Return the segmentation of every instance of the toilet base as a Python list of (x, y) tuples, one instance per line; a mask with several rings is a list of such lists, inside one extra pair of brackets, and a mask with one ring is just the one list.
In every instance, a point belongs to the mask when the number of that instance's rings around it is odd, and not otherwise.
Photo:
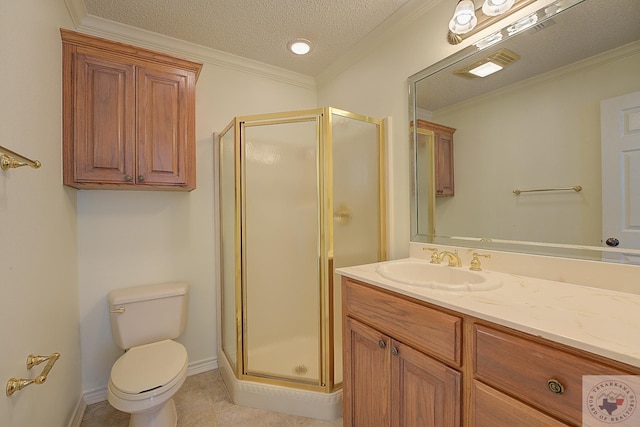
[(129, 427), (177, 427), (177, 413), (174, 400), (170, 399), (160, 407), (152, 411), (136, 413), (131, 414), (129, 423)]

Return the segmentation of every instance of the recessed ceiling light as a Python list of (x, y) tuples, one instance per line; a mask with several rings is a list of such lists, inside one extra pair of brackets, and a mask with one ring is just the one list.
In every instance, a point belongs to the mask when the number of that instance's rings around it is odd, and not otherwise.
[(503, 69), (503, 67), (499, 65), (492, 62), (487, 62), (474, 68), (468, 71), (473, 74), (479, 77), (485, 77)]
[(474, 78), (487, 76), (494, 72), (498, 71), (507, 66), (520, 59), (520, 56), (514, 52), (503, 48), (465, 67), (455, 70), (454, 74), (458, 76), (471, 79)]
[(298, 38), (288, 43), (288, 49), (293, 53), (297, 55), (304, 55), (310, 52), (311, 48), (311, 43), (309, 40)]

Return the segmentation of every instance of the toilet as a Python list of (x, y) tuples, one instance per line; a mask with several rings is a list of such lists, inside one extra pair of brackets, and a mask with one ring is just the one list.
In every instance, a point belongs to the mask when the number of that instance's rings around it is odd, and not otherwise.
[(117, 359), (112, 368), (107, 393), (109, 403), (116, 409), (131, 414), (129, 427), (174, 427), (178, 424), (175, 404), (172, 398), (186, 380), (188, 358), (185, 346), (173, 340), (181, 335), (185, 329), (187, 317), (188, 284), (183, 282), (174, 282), (114, 290), (108, 294), (111, 329), (115, 344), (126, 352)]

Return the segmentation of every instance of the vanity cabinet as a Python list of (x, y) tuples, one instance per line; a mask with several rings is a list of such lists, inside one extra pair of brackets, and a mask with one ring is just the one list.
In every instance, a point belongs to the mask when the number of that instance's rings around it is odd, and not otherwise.
[(434, 132), (434, 147), (435, 169), (435, 192), (436, 196), (454, 196), (454, 168), (453, 145), (453, 135), (456, 129), (435, 123), (430, 122), (423, 120), (417, 120), (419, 129), (428, 130)]
[(195, 83), (202, 65), (163, 54), (66, 30), (61, 30), (63, 47), (63, 184), (82, 189), (130, 189), (193, 190), (196, 184), (195, 155)]
[[(369, 427), (384, 426), (417, 426), (452, 427), (461, 425), (461, 373), (443, 361), (455, 366), (459, 364), (461, 319), (346, 280), (343, 283), (343, 307), (347, 316), (344, 322), (344, 361), (345, 373), (343, 384), (344, 425)], [(381, 302), (385, 309), (380, 311)]]
[(444, 426), (491, 427), (534, 426), (539, 427), (582, 426), (582, 376), (587, 375), (640, 375), (640, 368), (635, 367), (434, 305), (343, 276), (344, 426)]

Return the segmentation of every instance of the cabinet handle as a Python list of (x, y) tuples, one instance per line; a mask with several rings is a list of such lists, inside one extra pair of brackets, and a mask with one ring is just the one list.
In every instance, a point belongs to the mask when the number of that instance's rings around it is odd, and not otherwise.
[(547, 382), (547, 386), (549, 390), (556, 394), (563, 394), (564, 392), (564, 386), (557, 380), (553, 379), (549, 379)]
[(132, 176), (130, 175), (126, 175), (125, 177), (125, 181), (132, 181)]
[(379, 340), (378, 343), (379, 347), (384, 349), (385, 347), (386, 349), (386, 342), (383, 340)]
[(395, 356), (399, 355), (398, 354), (398, 349), (394, 346), (392, 346), (391, 349), (391, 354)]
[(146, 178), (142, 175), (139, 175), (138, 177), (138, 181), (143, 182), (145, 179)]

